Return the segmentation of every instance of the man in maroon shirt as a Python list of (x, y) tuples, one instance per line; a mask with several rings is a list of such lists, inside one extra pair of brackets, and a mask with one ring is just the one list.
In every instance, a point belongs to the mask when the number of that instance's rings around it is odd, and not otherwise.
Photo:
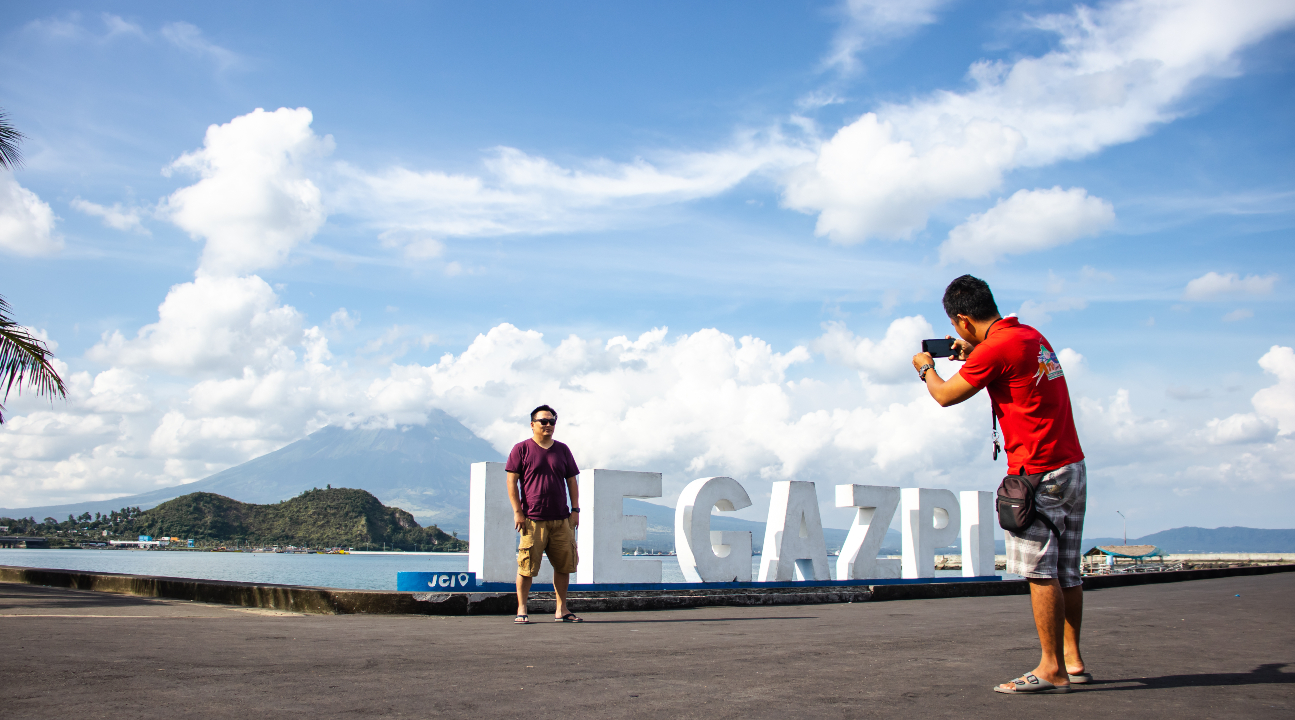
[[(1035, 507), (1056, 526), (1056, 534), (1040, 520), (1019, 533), (1006, 531), (1007, 570), (1029, 580), (1033, 613), (1042, 648), (1042, 659), (1033, 671), (993, 689), (1005, 693), (1068, 692), (1071, 685), (1092, 681), (1078, 649), (1082, 619), (1081, 539), (1086, 497), (1086, 469), (1072, 414), (1069, 394), (1062, 369), (1048, 341), (1036, 330), (1013, 317), (1001, 317), (987, 283), (967, 274), (951, 282), (943, 297), (944, 308), (960, 339), (955, 341), (955, 358), (966, 364), (947, 381), (938, 376), (929, 353), (914, 355), (912, 362), (933, 398), (943, 407), (960, 403), (987, 387), (994, 417), (1002, 427), (1010, 474), (1041, 474)], [(998, 452), (995, 432), (995, 460)]]
[[(527, 603), (532, 580), (539, 573), (543, 555), (547, 554), (554, 571), (553, 584), (557, 598), (555, 622), (584, 622), (567, 608), (567, 591), (570, 574), (575, 572), (578, 562), (575, 535), (579, 522), (579, 470), (568, 446), (553, 439), (557, 416), (556, 410), (542, 404), (530, 413), (532, 438), (515, 444), (506, 463), (509, 496), (514, 512), (515, 526), (521, 535), (518, 551), (518, 573), (516, 587), (518, 602), (516, 624), (528, 624)], [(569, 493), (571, 506), (566, 505)]]

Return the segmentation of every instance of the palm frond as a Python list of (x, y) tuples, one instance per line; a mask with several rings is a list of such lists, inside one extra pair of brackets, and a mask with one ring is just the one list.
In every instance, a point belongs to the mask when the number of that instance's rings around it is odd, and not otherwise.
[(7, 114), (0, 108), (0, 168), (11, 169), (22, 165), (22, 157), (19, 146), (25, 136), (14, 127), (8, 118)]
[(23, 386), (30, 386), (38, 395), (58, 396), (66, 399), (67, 394), (65, 385), (50, 361), (54, 357), (45, 343), (11, 318), (11, 309), (4, 298), (0, 296), (0, 385), (4, 385), (4, 392), (0, 400), (0, 424), (3, 423), (3, 404), (15, 386), (20, 393)]

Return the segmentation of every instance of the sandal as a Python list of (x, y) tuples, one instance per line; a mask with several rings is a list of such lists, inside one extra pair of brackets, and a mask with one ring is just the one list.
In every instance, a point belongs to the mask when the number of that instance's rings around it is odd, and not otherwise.
[(555, 619), (554, 622), (571, 623), (584, 623), (583, 619), (571, 613), (567, 613), (567, 614)]
[(1080, 673), (1072, 674), (1068, 674), (1071, 684), (1087, 684), (1093, 682), (1093, 675), (1089, 672), (1085, 671)]
[(1011, 681), (1013, 687), (1009, 689), (996, 685), (993, 690), (1000, 693), (1009, 694), (1044, 693), (1070, 693), (1070, 686), (1057, 686), (1047, 681), (1041, 680), (1032, 673), (1028, 673)]
[(528, 615), (518, 615), (515, 617), (514, 624), (530, 624)]

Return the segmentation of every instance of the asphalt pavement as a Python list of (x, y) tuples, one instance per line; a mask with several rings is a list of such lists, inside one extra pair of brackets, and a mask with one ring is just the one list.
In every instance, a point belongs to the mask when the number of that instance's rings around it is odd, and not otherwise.
[(1026, 596), (587, 614), (583, 624), (557, 624), (537, 615), (530, 626), (514, 626), (508, 616), (306, 615), (0, 583), (0, 717), (18, 718), (169, 718), (378, 717), (707, 718), (1035, 717), (1057, 713), (1079, 718), (1295, 718), (1295, 572), (1101, 590), (1087, 593), (1084, 653), (1097, 682), (1068, 694), (1013, 697), (989, 689), (1032, 668), (1039, 655)]

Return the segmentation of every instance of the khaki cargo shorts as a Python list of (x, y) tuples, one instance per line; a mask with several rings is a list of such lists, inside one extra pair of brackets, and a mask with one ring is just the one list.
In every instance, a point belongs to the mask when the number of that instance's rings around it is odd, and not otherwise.
[(526, 525), (522, 531), (518, 551), (518, 571), (520, 575), (535, 577), (539, 574), (542, 557), (546, 552), (555, 572), (567, 574), (576, 572), (578, 557), (575, 539), (575, 533), (568, 518), (557, 520), (526, 520)]

